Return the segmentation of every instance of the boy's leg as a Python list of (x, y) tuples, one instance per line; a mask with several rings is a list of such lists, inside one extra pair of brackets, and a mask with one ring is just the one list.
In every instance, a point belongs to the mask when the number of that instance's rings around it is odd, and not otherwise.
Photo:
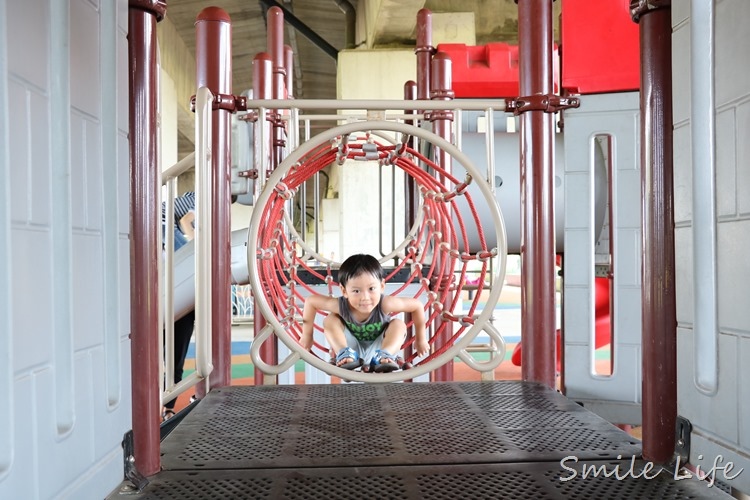
[(385, 332), (384, 332), (380, 349), (394, 355), (393, 361), (396, 361), (395, 357), (401, 349), (406, 338), (407, 330), (406, 325), (403, 320), (397, 319), (393, 319), (389, 324)]
[[(330, 314), (323, 320), (324, 333), (330, 348), (333, 352), (333, 357), (337, 356), (340, 351), (346, 347), (350, 347), (356, 351), (358, 351), (358, 345), (351, 345), (348, 341), (344, 326), (340, 319), (335, 314)], [(339, 366), (355, 361), (355, 359), (346, 357), (337, 362), (338, 367)]]
[(394, 319), (389, 324), (386, 330), (381, 337), (375, 340), (369, 347), (364, 357), (365, 364), (372, 370), (378, 372), (388, 372), (399, 368), (398, 359), (398, 355), (406, 337), (406, 325), (401, 319)]

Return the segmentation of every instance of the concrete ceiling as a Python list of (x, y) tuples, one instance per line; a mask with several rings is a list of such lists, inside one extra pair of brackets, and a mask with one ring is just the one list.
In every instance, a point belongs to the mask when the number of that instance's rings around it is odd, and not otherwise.
[[(435, 13), (474, 12), (477, 44), (500, 41), (517, 44), (517, 6), (514, 0), (212, 0), (168, 0), (166, 18), (194, 60), (195, 46), (195, 19), (202, 9), (211, 6), (223, 8), (232, 20), (233, 93), (237, 94), (252, 87), (252, 60), (258, 53), (267, 51), (267, 40), (265, 14), (270, 5), (277, 4), (285, 9), (311, 32), (318, 36), (334, 49), (414, 46), (416, 39), (416, 13), (423, 7)], [(304, 32), (290, 26), (286, 15), (285, 42), (294, 49), (294, 97), (309, 99), (332, 99), (336, 97), (336, 61), (318, 45), (310, 41)], [(180, 158), (192, 145), (192, 133), (185, 131), (180, 140)], [(346, 8), (356, 15), (356, 30), (347, 37), (347, 29), (351, 29), (351, 23), (347, 24)], [(559, 13), (559, 2), (554, 2), (555, 16)]]

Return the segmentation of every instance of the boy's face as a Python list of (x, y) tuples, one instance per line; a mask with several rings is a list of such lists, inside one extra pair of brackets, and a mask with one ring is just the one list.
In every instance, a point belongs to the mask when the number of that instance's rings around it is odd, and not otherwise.
[(374, 309), (380, 301), (385, 285), (384, 281), (377, 279), (373, 274), (363, 273), (350, 278), (347, 282), (346, 286), (342, 288), (342, 293), (347, 299), (352, 311), (356, 315), (358, 320), (362, 321), (366, 319)]

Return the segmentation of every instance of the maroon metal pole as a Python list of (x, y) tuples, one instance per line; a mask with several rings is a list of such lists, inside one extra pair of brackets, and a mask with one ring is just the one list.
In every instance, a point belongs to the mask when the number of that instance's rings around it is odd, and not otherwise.
[[(272, 87), (272, 99), (285, 99), (284, 93), (286, 78), (285, 55), (283, 36), (284, 17), (281, 8), (273, 6), (267, 11), (267, 48), (273, 64)], [(284, 123), (281, 119), (279, 110), (273, 110), (273, 149), (272, 158), (273, 168), (277, 167), (283, 159), (284, 137)]]
[[(212, 119), (213, 134), (212, 141), (212, 234), (212, 280), (211, 284), (212, 298), (212, 359), (214, 368), (209, 378), (210, 388), (223, 387), (231, 384), (231, 192), (230, 176), (231, 148), (231, 115), (228, 109), (214, 109)], [(196, 20), (196, 72), (197, 88), (206, 87), (215, 95), (232, 95), (231, 36), (231, 19), (225, 11), (217, 7), (207, 7), (200, 12)]]
[[(437, 101), (453, 99), (451, 61), (447, 54), (439, 52), (432, 58), (430, 99)], [(444, 110), (432, 110), (431, 117), (433, 132), (440, 137), (451, 142), (451, 127), (453, 119), (453, 112)], [(453, 336), (453, 325), (451, 321), (445, 321), (438, 317), (435, 322), (436, 331), (440, 331), (434, 345), (441, 346), (446, 345)], [(437, 368), (432, 374), (434, 381), (453, 381), (454, 364), (452, 360)], [(434, 285), (435, 290), (439, 295), (446, 289), (450, 289), (454, 276), (451, 272), (437, 276)], [(451, 173), (452, 167), (451, 156), (438, 147), (435, 151), (437, 164), (443, 168), (447, 173)], [(453, 302), (453, 292), (448, 291), (443, 302), (443, 310), (449, 311)], [(444, 261), (438, 263), (438, 269), (447, 268), (449, 258), (448, 254), (438, 254), (436, 257)], [(450, 243), (453, 237), (449, 227), (443, 227), (442, 241)], [(449, 184), (448, 179), (441, 179), (443, 183)]]
[[(253, 61), (253, 96), (257, 99), (271, 99), (273, 95), (272, 79), (273, 69), (271, 57), (268, 53), (263, 52), (256, 55)], [(267, 116), (258, 116), (255, 132), (255, 147), (262, 151), (255, 156), (261, 162), (256, 165), (260, 176), (256, 182), (263, 183), (270, 173), (269, 165), (270, 161), (268, 155), (263, 155), (260, 139), (261, 129), (266, 142), (265, 147), (271, 146), (269, 122)], [(272, 336), (263, 343), (259, 351), (262, 358), (268, 363), (275, 364), (278, 359), (276, 337)], [(260, 311), (257, 298), (254, 298), (255, 305), (254, 310), (254, 330), (256, 339), (266, 325), (266, 321)], [(265, 374), (255, 365), (254, 370), (254, 385), (263, 385)]]
[(159, 261), (162, 252), (158, 244), (158, 233), (161, 222), (161, 211), (159, 205), (159, 189), (157, 125), (158, 96), (156, 61), (156, 23), (164, 17), (166, 10), (166, 1), (130, 0), (128, 36), (129, 44), (129, 76), (130, 110), (129, 126), (131, 169), (130, 173), (131, 183), (130, 201), (131, 211), (131, 347), (132, 415), (135, 465), (140, 474), (147, 476), (155, 474), (160, 468), (160, 432), (159, 343), (161, 335), (161, 326), (159, 320)]
[[(554, 115), (541, 110), (532, 110), (521, 114), (520, 129), (521, 228), (521, 268), (522, 350), (522, 379), (541, 383), (555, 388), (555, 340), (556, 318), (555, 302), (554, 175)], [(551, 95), (553, 91), (552, 52), (552, 0), (518, 0), (520, 96)]]
[(641, 110), (641, 167), (643, 246), (642, 281), (642, 337), (643, 369), (642, 420), (643, 459), (666, 464), (674, 455), (677, 406), (676, 332), (677, 328), (674, 247), (673, 139), (672, 131), (671, 0), (648, 1), (631, 1), (631, 14), (639, 26), (641, 58), (640, 106)]
[(426, 100), (430, 98), (431, 62), (435, 49), (432, 45), (432, 14), (430, 10), (426, 9), (420, 9), (417, 16), (417, 36), (415, 52), (417, 56), (417, 100)]

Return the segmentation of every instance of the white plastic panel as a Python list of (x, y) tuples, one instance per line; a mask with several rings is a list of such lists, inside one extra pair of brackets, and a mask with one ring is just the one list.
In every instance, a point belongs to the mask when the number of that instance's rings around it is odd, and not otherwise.
[[(564, 333), (565, 383), (566, 395), (580, 402), (612, 422), (640, 424), (641, 380), (641, 285), (641, 261), (639, 141), (639, 97), (637, 93), (582, 96), (580, 108), (565, 111), (565, 209), (563, 329)], [(601, 143), (596, 137), (607, 136), (605, 143), (611, 144), (609, 160), (613, 166), (611, 184), (612, 198), (608, 203), (613, 207), (612, 226), (613, 237), (609, 243), (613, 256), (612, 346), (613, 368), (611, 375), (597, 375), (595, 364), (594, 280), (596, 243), (600, 232), (594, 227), (596, 174), (594, 156)]]
[[(0, 401), (6, 401), (5, 405), (0, 405), (0, 482), (12, 465), (14, 448), (13, 443), (14, 423), (12, 417), (13, 388), (12, 379), (12, 332), (11, 248), (10, 242), (11, 226), (10, 206), (8, 202), (0, 204)], [(0, 198), (7, 201), (10, 197), (10, 175), (11, 165), (9, 159), (9, 116), (0, 116), (0, 187)], [(7, 62), (5, 57), (0, 57), (0, 109), (8, 109), (8, 81)], [(0, 0), (0, 54), (7, 54), (7, 27), (5, 15), (6, 7), (6, 0)]]
[[(750, 373), (747, 362), (750, 351), (750, 262), (746, 254), (750, 244), (750, 195), (747, 188), (750, 178), (750, 147), (747, 135), (750, 119), (750, 69), (738, 63), (750, 51), (750, 26), (745, 22), (750, 14), (750, 4), (744, 0), (724, 0), (714, 3), (714, 67), (716, 138), (716, 201), (717, 219), (716, 262), (701, 261), (694, 254), (693, 202), (705, 203), (705, 199), (693, 200), (691, 124), (689, 115), (675, 122), (674, 163), (676, 223), (675, 240), (677, 318), (678, 414), (690, 421), (692, 427), (690, 461), (705, 469), (711, 467), (715, 458), (722, 455), (724, 462), (733, 461), (735, 473), (744, 467), (744, 472), (725, 484), (745, 493), (750, 493), (750, 410)], [(708, 395), (696, 386), (696, 363), (710, 353), (696, 347), (695, 312), (700, 305), (694, 306), (696, 266), (716, 266), (718, 315), (716, 334), (718, 340), (716, 393)], [(680, 6), (678, 19), (673, 16), (673, 48), (681, 47), (681, 41), (689, 40), (692, 24), (703, 19), (691, 18), (690, 1)], [(690, 90), (697, 82), (674, 78), (673, 100), (686, 106), (675, 106), (675, 111), (690, 105)], [(691, 51), (685, 47), (673, 51), (673, 67), (688, 75), (692, 66)]]
[(128, 98), (127, 0), (49, 2), (44, 0), (0, 2), (0, 178), (7, 200), (0, 209), (0, 260), (8, 270), (0, 273), (0, 317), (7, 327), (0, 327), (0, 373), (0, 398), (7, 403), (0, 406), (0, 498), (105, 498), (123, 479), (122, 438), (131, 425), (130, 384), (129, 298), (130, 290)]

